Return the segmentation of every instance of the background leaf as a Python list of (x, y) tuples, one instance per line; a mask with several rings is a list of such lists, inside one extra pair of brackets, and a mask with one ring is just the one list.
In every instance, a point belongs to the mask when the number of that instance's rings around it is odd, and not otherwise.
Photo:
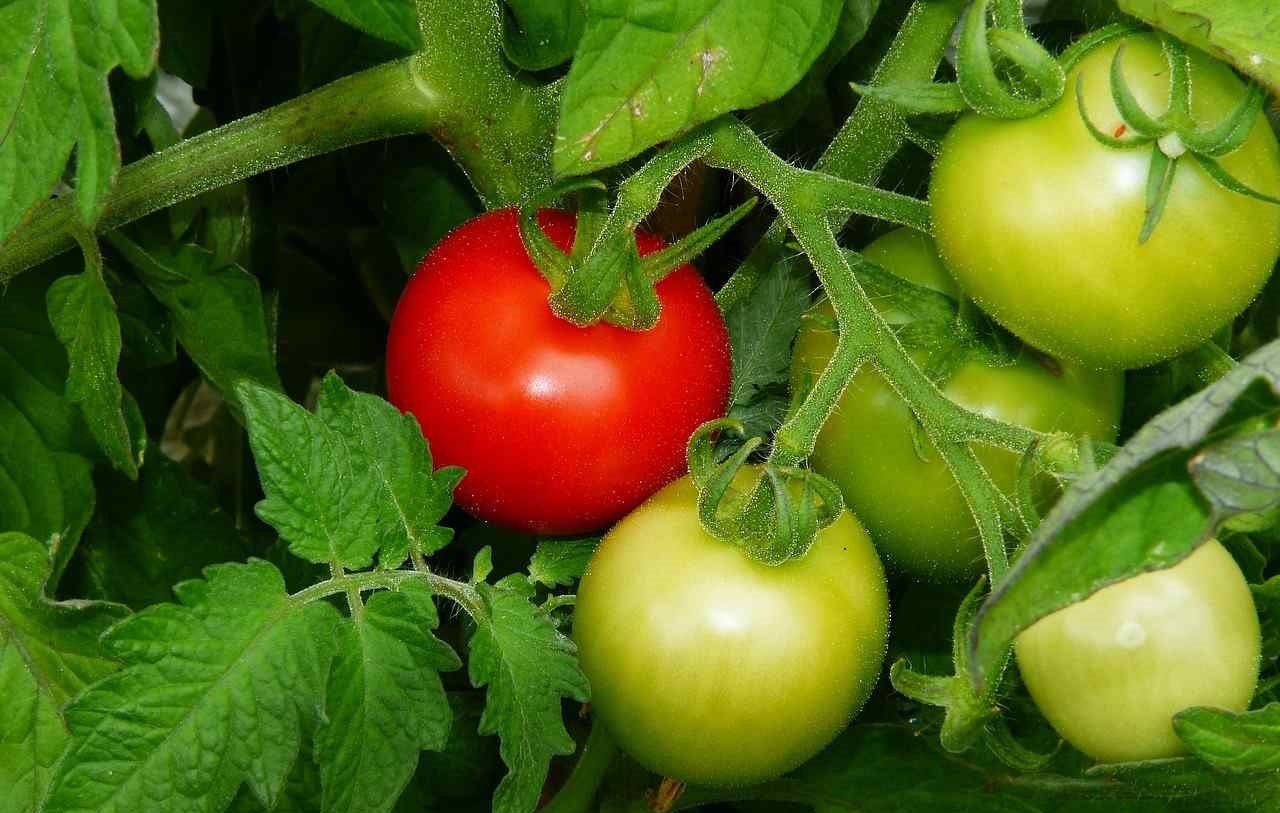
[(726, 315), (733, 360), (733, 377), (730, 394), (729, 416), (743, 421), (747, 426), (746, 437), (770, 435), (785, 414), (789, 396), (789, 375), (792, 346), (803, 315), (809, 306), (811, 288), (807, 264), (800, 260), (787, 260), (773, 265), (751, 294), (736, 305)]
[(9, 284), (0, 296), (0, 520), (3, 530), (20, 531), (47, 544), (55, 537), (53, 579), (56, 583), (90, 518), (94, 503), (92, 466), (99, 453), (78, 409), (63, 394), (67, 371), (66, 353), (54, 334), (47, 316), (46, 293), (57, 267), (27, 272)]
[(216, 813), (227, 806), (242, 783), (268, 805), (277, 797), (299, 752), (304, 727), (311, 725), (322, 706), (325, 676), (332, 653), (336, 611), (323, 601), (300, 606), (290, 602), (278, 570), (256, 559), (248, 564), (217, 565), (206, 570), (206, 580), (185, 582), (174, 589), (181, 603), (156, 605), (117, 625), (106, 639), (107, 650), (124, 662), (124, 668), (79, 697), (67, 710), (73, 741), (60, 765), (44, 810), (52, 813), (92, 810), (145, 810), (157, 813)]
[(626, 0), (588, 0), (586, 25), (563, 90), (553, 165), (557, 175), (573, 175), (598, 170), (639, 154), (649, 147), (729, 111), (754, 107), (782, 96), (799, 80), (829, 42), (844, 4), (838, 0), (684, 0), (678, 3), (633, 3)]
[(1273, 3), (1250, 0), (1119, 0), (1120, 10), (1137, 17), (1227, 62), (1270, 88), (1273, 93), (1280, 93), (1280, 7)]
[(157, 14), (154, 0), (121, 0), (107, 4), (68, 0), (16, 0), (0, 6), (0, 133), (0, 188), (7, 190), (0, 205), (0, 242), (6, 238), (23, 216), (51, 193), (61, 177), (72, 148), (76, 148), (75, 184), (80, 218), (93, 223), (121, 164), (107, 75), (118, 64), (134, 78), (142, 78), (154, 68), (157, 52)]
[(1174, 728), (1194, 754), (1216, 768), (1234, 773), (1257, 771), (1273, 771), (1280, 767), (1280, 704), (1271, 704), (1263, 708), (1241, 713), (1209, 708), (1191, 708), (1178, 713), (1174, 719)]
[(87, 602), (55, 603), (45, 598), (45, 583), (52, 571), (46, 546), (20, 533), (0, 533), (0, 697), (3, 701), (0, 732), (0, 813), (27, 813), (35, 809), (51, 779), (53, 766), (69, 739), (62, 707), (90, 683), (115, 671), (115, 662), (99, 645), (100, 634), (128, 613), (122, 606)]
[(408, 50), (414, 50), (422, 44), (418, 26), (415, 0), (312, 0), (312, 2), (355, 28)]
[(540, 71), (560, 65), (572, 56), (581, 36), (585, 21), (585, 0), (505, 0), (504, 35), (503, 47), (508, 59), (523, 70)]
[(116, 231), (109, 237), (111, 245), (122, 254), (152, 293), (171, 312), (178, 341), (200, 368), (202, 373), (227, 397), (235, 399), (235, 384), (245, 379), (276, 390), (281, 388), (268, 331), (261, 292), (257, 280), (237, 265), (219, 265), (213, 253), (201, 247), (190, 244), (144, 248)]
[(99, 506), (79, 548), (77, 559), (67, 574), (66, 589), (73, 594), (118, 602), (137, 609), (173, 599), (172, 585), (200, 576), (204, 567), (221, 562), (244, 560), (248, 549), (229, 516), (219, 508), (208, 487), (186, 476), (180, 467), (162, 455), (154, 455), (141, 470), (139, 481), (133, 484), (119, 475), (106, 473), (97, 478)]
[(100, 264), (87, 261), (85, 272), (58, 279), (50, 286), (47, 297), (49, 316), (55, 332), (67, 351), (69, 366), (65, 392), (67, 398), (78, 406), (100, 447), (114, 466), (131, 479), (136, 479), (145, 441), (145, 431), (135, 435), (139, 447), (136, 452), (124, 408), (124, 391), (117, 372), (122, 345), (121, 330), (114, 302), (103, 278)]

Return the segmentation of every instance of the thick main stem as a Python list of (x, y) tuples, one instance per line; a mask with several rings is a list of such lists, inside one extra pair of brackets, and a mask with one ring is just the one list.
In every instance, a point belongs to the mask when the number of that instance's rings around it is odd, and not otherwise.
[[(407, 58), (345, 77), (305, 95), (186, 140), (124, 168), (96, 227), (105, 232), (207, 191), (317, 155), (378, 138), (421, 131), (438, 123), (438, 100), (421, 92), (415, 84)], [(73, 194), (48, 202), (36, 210), (30, 221), (15, 231), (0, 251), (0, 284), (22, 271), (73, 246), (77, 213)]]
[[(904, 116), (891, 102), (864, 96), (814, 167), (817, 171), (861, 184), (873, 183), (889, 161), (903, 146), (908, 132)], [(909, 12), (891, 46), (872, 77), (872, 84), (898, 82), (922, 82), (932, 80), (966, 0), (916, 0)], [(743, 264), (717, 293), (717, 301), (725, 312), (752, 292), (765, 272), (783, 256), (786, 228), (780, 217), (769, 229)]]
[[(102, 233), (210, 190), (309, 158), (369, 141), (414, 133), (429, 133), (447, 149), (471, 181), (482, 201), (490, 208), (510, 204), (550, 183), (550, 152), (558, 99), (558, 84), (536, 85), (517, 77), (503, 61), (501, 49), (501, 6), (491, 0), (418, 0), (425, 49), (419, 53), (345, 77), (299, 97), (176, 144), (124, 168), (95, 228)], [(77, 215), (73, 195), (46, 202), (0, 246), (0, 285), (30, 267), (71, 247)]]

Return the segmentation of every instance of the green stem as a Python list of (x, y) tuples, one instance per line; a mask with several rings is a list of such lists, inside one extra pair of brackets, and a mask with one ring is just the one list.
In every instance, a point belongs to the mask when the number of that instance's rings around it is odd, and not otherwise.
[(396, 589), (402, 583), (412, 580), (423, 580), (436, 595), (445, 596), (459, 605), (470, 615), (479, 621), (488, 616), (478, 593), (471, 585), (443, 577), (433, 573), (414, 570), (374, 571), (340, 574), (291, 594), (291, 601), (297, 604), (305, 604), (334, 595), (347, 595), (349, 591), (362, 592), (381, 589)]
[[(95, 228), (102, 233), (203, 193), (302, 160), (369, 141), (414, 133), (430, 133), (448, 149), (488, 207), (508, 205), (550, 181), (550, 150), (558, 99), (558, 85), (536, 86), (518, 79), (501, 59), (501, 8), (492, 0), (420, 0), (425, 49), (419, 53), (345, 77), (299, 97), (176, 144), (124, 168)], [(47, 202), (10, 236), (0, 253), (0, 283), (74, 245), (72, 230), (78, 218), (73, 194)]]
[(548, 804), (541, 809), (541, 813), (589, 813), (593, 808), (593, 802), (609, 768), (618, 752), (617, 746), (600, 721), (596, 720), (592, 725), (590, 732), (571, 774), (565, 784)]
[[(891, 102), (864, 96), (814, 167), (817, 171), (860, 184), (870, 184), (878, 177), (888, 162), (905, 144), (908, 134), (905, 117)], [(932, 80), (966, 0), (915, 0), (893, 43), (873, 75), (871, 83), (920, 82)], [(786, 232), (783, 220), (779, 218), (769, 229), (742, 265), (716, 295), (722, 310), (726, 311), (753, 291), (763, 274), (783, 256)]]
[[(311, 157), (369, 140), (419, 131), (438, 122), (437, 102), (418, 91), (411, 73), (408, 59), (382, 65), (339, 80), (300, 97), (181, 142), (125, 167), (96, 227), (105, 232), (156, 211), (221, 186)], [(49, 202), (36, 210), (30, 221), (13, 233), (0, 254), (0, 282), (74, 245), (72, 231), (78, 221), (73, 194)]]

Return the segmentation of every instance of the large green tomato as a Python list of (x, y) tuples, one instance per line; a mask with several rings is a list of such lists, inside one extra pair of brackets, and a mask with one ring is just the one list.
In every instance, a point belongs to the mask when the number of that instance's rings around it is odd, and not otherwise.
[[(811, 461), (815, 470), (839, 484), (851, 511), (867, 525), (878, 548), (898, 570), (926, 578), (948, 580), (970, 576), (981, 568), (983, 553), (975, 523), (954, 478), (931, 444), (916, 431), (915, 417), (879, 372), (868, 366), (858, 371), (821, 431)], [(1122, 405), (1123, 379), (1119, 373), (1096, 372), (1072, 364), (1058, 364), (1026, 350), (1009, 366), (991, 366), (977, 359), (964, 362), (944, 384), (943, 393), (958, 404), (1003, 421), (1042, 431), (1064, 431), (1105, 441), (1114, 441)], [(956, 291), (928, 238), (905, 229), (891, 232), (863, 249), (864, 256), (907, 280), (954, 296)], [(819, 320), (807, 320), (796, 342), (793, 360), (793, 381), (817, 376), (833, 353), (837, 336)], [(1021, 458), (1010, 451), (974, 444), (976, 455), (996, 484), (1009, 495), (1016, 486)], [(908, 317), (887, 303), (880, 314), (892, 324), (902, 324)], [(1042, 501), (1053, 497), (1053, 489), (1045, 482), (1039, 490)], [(830, 305), (822, 302), (819, 311), (831, 316)]]
[(817, 753), (847, 725), (867, 699), (877, 679), (887, 645), (888, 599), (883, 567), (866, 532), (847, 512), (820, 534), (807, 556), (775, 567), (758, 564), (733, 545), (710, 537), (698, 522), (695, 487), (687, 477), (663, 489), (610, 530), (593, 557), (578, 590), (573, 632), (583, 670), (591, 682), (593, 711), (624, 750), (653, 772), (699, 784), (738, 785), (765, 780), (794, 768)]
[(1258, 676), (1261, 641), (1257, 613), (1248, 584), (1232, 557), (1217, 541), (1210, 541), (1172, 568), (1144, 574), (1110, 586), (1037, 622), (1018, 636), (1015, 648), (1020, 673), (1038, 707), (1065, 741), (1104, 763), (1174, 757), (1186, 751), (1172, 726), (1171, 716), (1189, 706), (1211, 706), (1240, 712), (1249, 706)]
[[(1076, 77), (1083, 74), (1086, 108), (1093, 123), (1105, 133), (1121, 133), (1122, 122), (1111, 97), (1108, 77), (1112, 57), (1121, 43), (1115, 41), (1088, 53), (1068, 75), (1066, 95), (1050, 109), (1024, 120), (999, 120), (972, 114), (962, 117), (946, 136), (932, 175), (930, 194), (935, 235), (945, 263), (969, 295), (985, 310), (1028, 343), (1056, 357), (1105, 368), (1131, 368), (1154, 363), (1193, 348), (1241, 311), (1261, 289), (1280, 253), (1280, 207), (1227, 190), (1211, 179), (1189, 154), (1178, 162), (1171, 193), (1154, 233), (1140, 245), (1151, 148), (1118, 149), (1102, 145), (1088, 133), (1076, 107)], [(1192, 113), (1202, 129), (1218, 123), (1244, 99), (1245, 86), (1228, 67), (1195, 50), (1191, 54)], [(1146, 34), (1124, 38), (1123, 73), (1146, 111), (1156, 116), (1167, 108), (1169, 73), (1158, 39)], [(1280, 150), (1265, 117), (1260, 115), (1245, 145), (1219, 161), (1237, 179), (1261, 193), (1280, 196)]]

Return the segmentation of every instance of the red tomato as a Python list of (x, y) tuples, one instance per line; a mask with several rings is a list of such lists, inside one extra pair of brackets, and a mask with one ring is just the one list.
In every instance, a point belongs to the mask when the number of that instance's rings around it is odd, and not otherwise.
[[(656, 286), (663, 311), (654, 329), (640, 332), (601, 323), (583, 329), (555, 316), (546, 302), (551, 290), (523, 248), (515, 210), (500, 210), (477, 217), (452, 232), (423, 260), (399, 302), (389, 331), (387, 368), (390, 402), (416, 416), (431, 447), (435, 465), (458, 465), (467, 469), (454, 500), (471, 514), (513, 528), (547, 534), (580, 533), (604, 528), (685, 471), (685, 444), (695, 428), (725, 412), (732, 368), (726, 326), (709, 289), (692, 266), (679, 267)], [(538, 218), (549, 237), (567, 252), (573, 241), (575, 216), (545, 209)], [(661, 239), (639, 231), (636, 240), (641, 255), (663, 248)]]

